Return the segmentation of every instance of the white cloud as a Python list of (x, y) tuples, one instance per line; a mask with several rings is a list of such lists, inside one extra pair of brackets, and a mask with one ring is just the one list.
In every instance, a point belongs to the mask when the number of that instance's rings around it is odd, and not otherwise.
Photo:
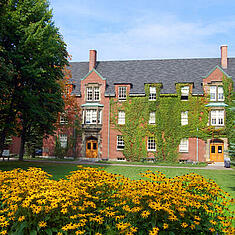
[[(130, 27), (130, 28), (116, 33), (112, 32), (77, 35), (75, 31), (71, 32), (67, 30), (64, 31), (65, 40), (67, 41), (69, 50), (73, 57), (73, 61), (88, 61), (88, 49), (97, 49), (98, 53), (98, 58), (101, 60), (149, 59), (158, 58), (181, 58), (204, 57), (219, 57), (219, 46), (222, 44), (227, 44), (230, 46), (231, 42), (227, 41), (226, 35), (235, 28), (235, 21), (216, 22), (212, 24), (205, 24), (202, 22), (185, 22), (181, 21), (175, 17), (171, 16), (161, 20), (160, 18), (152, 20), (151, 22), (143, 23), (144, 21), (140, 20)], [(212, 40), (210, 39), (216, 37), (216, 35), (222, 35), (222, 39)]]

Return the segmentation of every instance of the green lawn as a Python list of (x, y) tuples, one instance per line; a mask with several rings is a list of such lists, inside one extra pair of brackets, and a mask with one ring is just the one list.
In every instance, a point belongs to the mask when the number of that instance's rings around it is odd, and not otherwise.
[[(169, 177), (179, 176), (185, 174), (194, 172), (208, 178), (212, 179), (234, 198), (235, 198), (235, 170), (212, 170), (200, 169), (168, 168), (155, 168), (160, 171)], [(49, 173), (53, 175), (53, 179), (57, 180), (68, 175), (72, 171), (76, 170), (77, 168), (76, 164), (53, 163), (39, 162), (41, 163), (31, 162), (23, 162), (13, 161), (7, 162), (0, 162), (0, 170), (11, 170), (15, 168), (21, 168), (26, 169), (29, 167), (39, 167)], [(149, 169), (146, 167), (138, 167), (140, 166), (133, 167), (129, 167), (124, 165), (122, 166), (116, 166), (109, 165), (105, 166), (102, 166), (102, 168), (111, 173), (121, 174), (132, 179), (140, 179), (140, 173), (144, 172)], [(154, 171), (155, 169), (151, 167), (150, 170)], [(92, 167), (97, 167), (96, 165)]]

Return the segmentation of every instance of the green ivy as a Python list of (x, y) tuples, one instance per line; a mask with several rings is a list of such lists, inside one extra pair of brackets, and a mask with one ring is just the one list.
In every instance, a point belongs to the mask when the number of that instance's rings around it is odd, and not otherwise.
[[(145, 84), (145, 97), (127, 97), (126, 101), (122, 102), (118, 102), (113, 98), (111, 101), (111, 122), (117, 130), (121, 132), (124, 138), (125, 146), (123, 153), (128, 161), (140, 161), (141, 158), (145, 158), (148, 156), (147, 147), (147, 137), (154, 136), (158, 150), (151, 153), (159, 160), (170, 161), (176, 161), (178, 158), (178, 147), (182, 138), (197, 137), (201, 139), (215, 138), (219, 136), (225, 136), (228, 132), (227, 128), (221, 128), (217, 129), (207, 125), (208, 121), (208, 115), (210, 108), (205, 106), (208, 102), (208, 98), (204, 96), (192, 96), (190, 93), (187, 101), (181, 100), (181, 86), (192, 86), (192, 84), (177, 84), (176, 87), (177, 94), (164, 95), (160, 94), (161, 84)], [(155, 101), (149, 101), (149, 86), (155, 86), (156, 88), (157, 96)], [(118, 114), (119, 109), (125, 111), (125, 125), (121, 125), (117, 124)], [(188, 111), (188, 125), (181, 126), (181, 112)], [(149, 116), (150, 112), (155, 112), (156, 118), (156, 124), (149, 124)], [(230, 91), (225, 90), (225, 96), (229, 98)], [(228, 87), (230, 87), (230, 79), (228, 82)]]

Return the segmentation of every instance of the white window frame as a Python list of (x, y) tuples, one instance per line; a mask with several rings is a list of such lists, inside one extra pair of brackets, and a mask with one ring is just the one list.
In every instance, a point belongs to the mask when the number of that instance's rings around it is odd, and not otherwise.
[(97, 124), (97, 109), (86, 109), (85, 112), (85, 124)]
[(118, 124), (122, 125), (125, 124), (125, 112), (123, 111), (118, 111)]
[(222, 86), (218, 86), (218, 101), (224, 101), (224, 91)]
[(181, 89), (181, 100), (186, 100), (187, 102), (188, 98), (186, 99), (182, 99), (182, 95), (184, 97), (188, 97), (189, 95), (189, 86), (182, 86)]
[(188, 125), (188, 111), (183, 111), (185, 112), (181, 112), (181, 124), (182, 126), (187, 125)]
[(189, 139), (188, 138), (185, 138), (181, 139), (181, 141), (179, 147), (179, 152), (183, 152), (184, 153), (189, 151)]
[(156, 151), (156, 142), (154, 137), (148, 137), (147, 144), (147, 151)]
[(68, 120), (64, 113), (61, 113), (60, 116), (60, 124), (68, 124)]
[(149, 96), (149, 100), (151, 101), (155, 101), (156, 99), (156, 87), (152, 86), (149, 87), (150, 90), (148, 91), (150, 91)]
[(149, 119), (149, 124), (155, 124), (156, 122), (156, 113), (154, 112), (150, 112)]
[(93, 91), (92, 87), (87, 87), (86, 90), (86, 100), (89, 101), (93, 101)]
[(217, 87), (215, 86), (210, 86), (210, 101), (216, 101), (217, 93)]
[(98, 110), (98, 124), (102, 124), (102, 110)]
[(99, 101), (100, 99), (100, 88), (98, 87), (94, 87), (93, 92), (94, 90), (94, 101)]
[(124, 139), (122, 135), (117, 135), (117, 150), (123, 150), (125, 146)]
[(60, 144), (62, 148), (66, 148), (67, 146), (67, 134), (59, 134), (59, 138)]
[(225, 116), (224, 110), (211, 110), (210, 115), (210, 122), (212, 126), (224, 126), (224, 114)]
[(118, 89), (118, 99), (121, 100), (126, 100), (127, 92), (127, 87), (125, 86), (119, 86)]

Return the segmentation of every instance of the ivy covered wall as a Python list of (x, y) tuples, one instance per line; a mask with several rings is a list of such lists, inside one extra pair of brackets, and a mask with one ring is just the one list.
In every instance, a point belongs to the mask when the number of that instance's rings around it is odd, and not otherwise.
[[(208, 125), (208, 121), (210, 108), (205, 106), (208, 102), (208, 97), (204, 96), (194, 96), (190, 93), (187, 101), (181, 99), (181, 86), (189, 86), (192, 90), (192, 84), (177, 84), (176, 86), (177, 94), (160, 94), (161, 84), (145, 84), (145, 92), (146, 96), (142, 97), (127, 97), (126, 101), (120, 102), (114, 99), (111, 100), (111, 122), (117, 130), (121, 132), (124, 138), (125, 146), (123, 153), (127, 160), (132, 161), (138, 161), (142, 158), (148, 156), (147, 147), (147, 137), (153, 136), (156, 142), (157, 150), (151, 153), (160, 160), (171, 161), (176, 161), (178, 157), (178, 147), (182, 138), (197, 137), (204, 140), (211, 138), (226, 137), (229, 133), (229, 128), (216, 128)], [(224, 80), (224, 86), (225, 102), (230, 103), (231, 85), (232, 80), (226, 77)], [(149, 86), (156, 86), (157, 96), (155, 101), (149, 100)], [(119, 109), (125, 111), (125, 125), (118, 125), (118, 113)], [(181, 112), (183, 112), (188, 110), (188, 125), (181, 125)], [(155, 112), (156, 118), (156, 124), (149, 124), (149, 120), (150, 112)], [(228, 113), (226, 121), (229, 127), (231, 121), (229, 118), (229, 111), (226, 110)]]

